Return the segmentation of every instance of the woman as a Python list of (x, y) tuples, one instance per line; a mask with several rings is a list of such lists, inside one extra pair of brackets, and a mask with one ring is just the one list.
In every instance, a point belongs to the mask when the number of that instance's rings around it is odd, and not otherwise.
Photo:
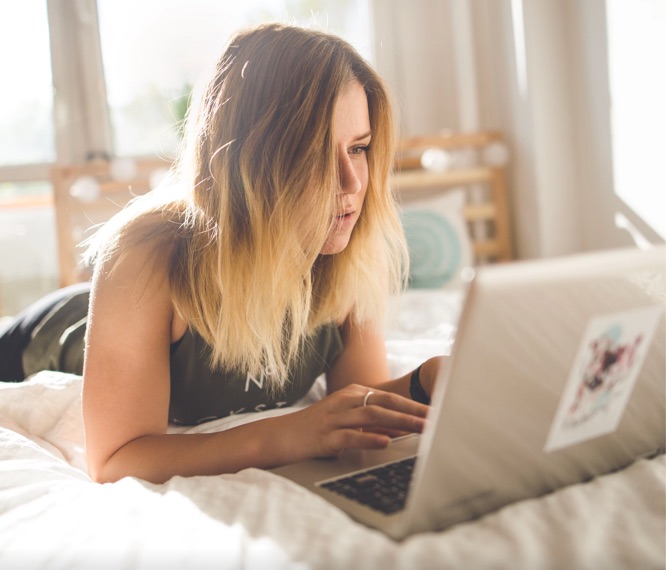
[[(335, 454), (346, 448), (382, 448), (398, 433), (422, 431), (439, 360), (432, 359), (405, 377), (389, 381), (381, 322), (387, 295), (403, 286), (407, 261), (405, 244), (388, 180), (393, 153), (391, 110), (384, 83), (348, 44), (333, 35), (280, 25), (266, 25), (240, 33), (231, 40), (188, 123), (187, 143), (170, 191), (161, 188), (131, 204), (97, 233), (88, 253), (95, 266), (88, 316), (80, 312), (81, 293), (47, 305), (23, 355), (24, 373), (36, 371), (47, 354), (52, 369), (76, 368), (81, 351), (76, 349), (86, 326), (83, 398), (87, 459), (92, 478), (110, 482), (129, 475), (160, 483), (175, 475), (201, 475), (234, 472), (247, 467), (268, 468), (309, 457)], [(303, 396), (321, 373), (326, 373), (327, 397), (305, 409), (212, 434), (166, 434), (168, 423), (192, 424), (234, 413), (288, 405)], [(57, 320), (68, 327), (48, 336), (40, 334)]]

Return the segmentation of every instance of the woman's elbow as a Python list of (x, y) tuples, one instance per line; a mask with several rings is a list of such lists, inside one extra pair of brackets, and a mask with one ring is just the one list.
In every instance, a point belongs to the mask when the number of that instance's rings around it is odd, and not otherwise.
[(98, 452), (88, 444), (86, 450), (86, 455), (88, 474), (93, 481), (99, 483), (113, 483), (127, 476), (131, 475), (127, 470), (126, 466), (119, 464), (118, 449), (109, 455), (102, 454)]
[(87, 462), (88, 475), (95, 483), (109, 483), (116, 482), (123, 477), (111, 472), (114, 470), (108, 468), (108, 462), (88, 459)]

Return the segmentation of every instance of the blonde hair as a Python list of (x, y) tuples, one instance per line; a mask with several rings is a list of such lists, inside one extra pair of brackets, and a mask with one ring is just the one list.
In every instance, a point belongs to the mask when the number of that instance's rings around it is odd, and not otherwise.
[[(392, 112), (386, 86), (377, 74), (346, 41), (326, 33), (270, 23), (235, 35), (220, 59), (198, 105), (188, 116), (187, 143), (178, 166), (178, 181), (189, 191), (174, 198), (159, 189), (140, 199), (104, 228), (91, 247), (89, 257), (116, 266), (137, 245), (149, 241), (158, 251), (170, 254), (169, 279), (174, 308), (212, 348), (212, 365), (256, 373), (268, 369), (275, 388), (285, 384), (289, 368), (307, 337), (323, 324), (351, 318), (354, 323), (369, 322), (381, 326), (387, 295), (404, 287), (408, 261), (405, 243), (389, 178), (394, 148)], [(369, 181), (364, 205), (347, 247), (338, 255), (320, 255), (338, 205), (340, 175), (332, 125), (335, 102), (352, 81), (359, 81), (367, 96), (372, 139), (368, 154)]]

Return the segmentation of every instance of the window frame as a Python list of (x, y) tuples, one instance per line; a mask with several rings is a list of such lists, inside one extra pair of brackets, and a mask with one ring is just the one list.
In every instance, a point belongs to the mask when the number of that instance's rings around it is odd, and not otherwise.
[[(100, 42), (96, 0), (46, 0), (48, 22), (50, 38), (50, 52), (54, 95), (52, 119), (54, 123), (55, 163), (60, 164), (82, 162), (97, 156), (112, 156), (112, 138), (106, 94)], [(29, 164), (0, 166), (0, 183), (13, 182), (49, 182), (51, 168), (54, 163), (49, 161)], [(43, 198), (43, 204), (52, 203), (52, 196)], [(19, 204), (23, 201), (18, 197), (15, 204)]]

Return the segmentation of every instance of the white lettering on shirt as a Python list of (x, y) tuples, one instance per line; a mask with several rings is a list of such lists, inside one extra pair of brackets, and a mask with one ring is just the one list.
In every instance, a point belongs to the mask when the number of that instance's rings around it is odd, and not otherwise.
[(263, 371), (258, 379), (250, 373), (247, 373), (246, 380), (245, 388), (244, 392), (248, 392), (250, 388), (250, 383), (254, 383), (259, 389), (263, 389), (265, 379), (273, 374), (269, 368)]

